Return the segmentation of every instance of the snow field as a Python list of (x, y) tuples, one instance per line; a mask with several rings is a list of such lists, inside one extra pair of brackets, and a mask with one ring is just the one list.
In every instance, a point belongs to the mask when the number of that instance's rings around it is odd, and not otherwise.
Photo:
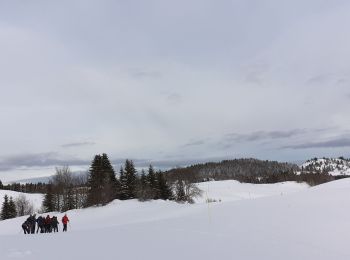
[[(230, 200), (229, 189), (218, 188), (227, 184), (214, 183), (217, 187), (209, 186), (209, 191), (213, 191), (211, 196), (221, 198), (221, 203), (178, 204), (173, 202), (155, 201), (141, 203), (137, 201), (115, 201), (104, 207), (77, 210), (68, 212), (71, 222), (69, 233), (26, 235), (18, 234), (22, 218), (0, 222), (0, 259), (88, 259), (199, 259), (203, 260), (210, 259), (283, 259), (287, 260), (304, 259), (350, 259), (348, 247), (350, 224), (350, 179), (345, 179), (310, 188), (291, 188), (295, 183), (278, 184), (275, 192), (270, 192), (266, 186), (267, 197), (262, 197), (265, 187), (252, 185), (247, 193), (255, 194), (255, 199), (234, 200), (245, 196), (238, 196), (234, 193), (234, 199)], [(282, 196), (278, 193), (284, 187), (291, 189)], [(63, 214), (58, 214), (60, 219)]]
[(201, 203), (206, 202), (207, 199), (218, 202), (237, 201), (235, 200), (253, 199), (270, 196), (279, 195), (284, 195), (290, 193), (297, 192), (310, 187), (306, 183), (289, 182), (284, 182), (272, 184), (259, 184), (241, 183), (237, 181), (233, 180), (227, 180), (225, 181), (214, 181), (199, 183), (198, 186), (203, 192), (202, 197), (196, 199), (196, 203)]

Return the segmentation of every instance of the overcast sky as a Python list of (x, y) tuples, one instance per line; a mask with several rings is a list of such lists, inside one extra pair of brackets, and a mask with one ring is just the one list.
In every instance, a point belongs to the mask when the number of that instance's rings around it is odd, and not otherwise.
[(94, 154), (105, 152), (115, 161), (126, 158), (144, 161), (180, 162), (221, 158), (252, 157), (285, 161), (302, 160), (317, 156), (350, 156), (350, 30), (350, 2), (346, 0), (285, 0), (235, 0), (211, 1), (207, 0), (89, 1), (13, 1), (0, 1), (0, 117), (1, 123), (0, 176), (19, 168), (52, 166), (61, 164), (82, 165), (92, 160)]

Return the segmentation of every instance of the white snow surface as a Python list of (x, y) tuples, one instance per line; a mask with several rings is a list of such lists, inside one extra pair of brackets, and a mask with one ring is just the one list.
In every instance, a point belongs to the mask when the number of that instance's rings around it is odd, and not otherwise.
[(309, 187), (306, 183), (288, 182), (284, 182), (272, 184), (259, 184), (241, 183), (237, 181), (233, 180), (229, 180), (225, 181), (218, 181), (202, 182), (197, 185), (203, 192), (202, 197), (195, 199), (196, 203), (210, 201), (223, 202), (240, 200), (247, 199), (254, 199), (269, 196), (279, 195), (283, 195), (289, 193), (300, 191)]
[[(162, 201), (139, 202), (135, 200), (127, 201), (115, 201), (107, 206), (77, 210), (67, 212), (71, 220), (68, 233), (25, 235), (21, 234), (20, 225), (25, 218), (18, 218), (0, 222), (0, 260), (13, 259), (82, 259), (86, 260), (93, 259), (171, 259), (237, 259), (241, 260), (248, 259), (288, 260), (303, 259), (311, 260), (334, 259), (350, 259), (349, 243), (350, 239), (350, 179), (343, 179), (312, 188), (299, 188), (291, 193), (285, 192), (273, 194), (267, 191), (267, 197), (255, 196), (239, 200), (230, 199), (228, 188), (217, 191), (210, 185), (208, 191), (213, 190), (212, 197), (221, 197), (222, 201), (217, 203), (178, 204), (174, 202)], [(263, 194), (263, 188), (259, 185), (248, 185), (251, 194)], [(279, 189), (295, 184), (278, 184)], [(213, 185), (225, 187), (224, 183), (218, 182)], [(63, 214), (58, 214), (60, 219)], [(201, 183), (205, 186), (209, 183)]]

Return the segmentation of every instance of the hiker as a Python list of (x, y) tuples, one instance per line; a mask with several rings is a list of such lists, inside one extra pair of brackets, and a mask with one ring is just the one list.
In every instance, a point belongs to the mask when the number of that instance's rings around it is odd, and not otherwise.
[(22, 228), (24, 232), (24, 234), (30, 234), (30, 231), (28, 221), (27, 220), (22, 224)]
[(40, 233), (44, 233), (45, 226), (44, 228), (45, 223), (45, 219), (41, 216), (39, 216), (36, 221), (38, 226), (37, 229), (36, 233), (38, 233), (38, 232), (40, 228)]
[(51, 227), (51, 219), (49, 215), (47, 215), (47, 217), (45, 219), (45, 233), (50, 233), (52, 232)]
[(58, 232), (58, 226), (59, 222), (58, 221), (57, 216), (53, 216), (51, 220), (51, 226), (53, 230), (53, 232)]
[(63, 228), (63, 232), (67, 232), (67, 225), (69, 221), (69, 220), (66, 214), (65, 214), (63, 218), (62, 219)]
[(35, 234), (36, 224), (36, 215), (35, 213), (32, 217), (32, 221), (31, 234)]
[(30, 215), (27, 219), (26, 221), (27, 223), (29, 233), (28, 231), (28, 233), (34, 234), (35, 232), (36, 221), (35, 214), (34, 215)]

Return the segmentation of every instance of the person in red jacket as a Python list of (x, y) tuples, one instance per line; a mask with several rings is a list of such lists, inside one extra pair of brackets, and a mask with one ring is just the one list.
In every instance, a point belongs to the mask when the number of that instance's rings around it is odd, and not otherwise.
[(45, 233), (50, 233), (52, 232), (51, 223), (51, 219), (49, 215), (47, 215), (47, 217), (45, 219)]
[(67, 225), (69, 221), (69, 220), (66, 214), (65, 214), (62, 219), (63, 228), (63, 232), (66, 232), (67, 230)]

